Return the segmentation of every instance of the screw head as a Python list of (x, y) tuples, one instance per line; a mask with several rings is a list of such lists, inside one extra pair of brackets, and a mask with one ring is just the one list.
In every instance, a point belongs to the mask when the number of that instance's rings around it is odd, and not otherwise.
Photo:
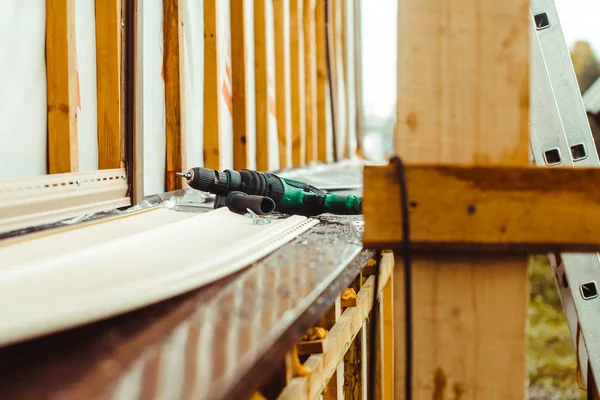
[(79, 180), (76, 180), (76, 183), (79, 187), (81, 184), (81, 180), (77, 179)]
[(124, 181), (126, 178), (126, 174), (122, 174), (121, 177)]

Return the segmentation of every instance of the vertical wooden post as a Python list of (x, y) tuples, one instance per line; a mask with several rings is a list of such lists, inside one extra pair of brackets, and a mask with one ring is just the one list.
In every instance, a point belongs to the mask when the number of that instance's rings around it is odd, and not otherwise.
[(123, 129), (123, 124), (121, 119), (122, 113), (121, 57), (122, 51), (121, 45), (122, 33), (121, 0), (95, 0), (96, 21), (96, 55), (97, 89), (98, 141), (98, 157), (99, 169), (107, 169), (120, 168), (122, 164), (121, 146)]
[(245, 34), (246, 25), (245, 21), (247, 2), (242, 0), (230, 0), (230, 7), (231, 34), (232, 90), (233, 124), (234, 139), (233, 137), (234, 161), (234, 169), (238, 170), (248, 167), (247, 152), (248, 129), (247, 122), (246, 69), (247, 69), (246, 48), (249, 44)]
[(292, 165), (296, 167), (306, 164), (306, 93), (305, 84), (304, 27), (303, 22), (304, 0), (290, 0), (290, 38), (291, 70), (291, 98), (292, 102), (291, 117), (292, 139)]
[(325, 10), (325, 0), (317, 0), (315, 16), (316, 20), (316, 57), (317, 79), (316, 97), (317, 105), (317, 142), (318, 152), (317, 157), (319, 162), (327, 162), (327, 146), (328, 142), (327, 137), (328, 132), (327, 121), (327, 114), (329, 113), (328, 102), (328, 85), (326, 51), (327, 46), (326, 41)]
[[(395, 150), (407, 163), (456, 163), (478, 165), (504, 165), (525, 166), (529, 164), (529, 0), (453, 2), (431, 0), (425, 7), (421, 0), (404, 0), (398, 3), (398, 92)], [(525, 257), (505, 258), (483, 258), (420, 256), (413, 263), (413, 390), (415, 398), (442, 398), (521, 399), (525, 397), (526, 366), (525, 361), (527, 289), (527, 261)], [(395, 399), (404, 396), (404, 298), (402, 265), (398, 263), (394, 279), (396, 335)]]
[(133, 30), (135, 33), (133, 40), (134, 44), (134, 72), (130, 75), (134, 77), (133, 88), (133, 103), (135, 108), (133, 124), (132, 153), (133, 157), (132, 164), (132, 174), (134, 175), (129, 178), (132, 183), (133, 197), (133, 203), (137, 204), (144, 198), (144, 167), (143, 108), (143, 8), (143, 0), (126, 0), (129, 1), (134, 1), (134, 14), (133, 18), (129, 19), (134, 21), (134, 25)]
[(279, 149), (279, 160), (280, 168), (285, 168), (290, 166), (291, 156), (291, 119), (290, 78), (290, 34), (289, 11), (290, 7), (289, 0), (273, 0), (274, 12), (275, 54), (275, 77), (277, 120), (277, 126)]
[(77, 82), (74, 15), (74, 0), (46, 0), (46, 58), (48, 129), (48, 170), (50, 174), (59, 173), (76, 172), (78, 168), (78, 140), (76, 116), (77, 110)]
[(267, 171), (270, 165), (269, 144), (269, 138), (273, 132), (277, 130), (276, 122), (273, 126), (271, 122), (276, 115), (275, 97), (273, 91), (273, 72), (271, 69), (269, 52), (270, 46), (269, 41), (268, 28), (267, 8), (272, 0), (254, 0), (254, 25), (255, 33), (254, 37), (255, 53), (255, 84), (256, 118), (256, 157), (257, 169), (261, 171)]
[(383, 325), (381, 342), (383, 346), (382, 361), (383, 378), (382, 397), (383, 400), (394, 400), (394, 361), (393, 357), (394, 353), (394, 319), (393, 321), (394, 310), (393, 306), (394, 302), (393, 281), (395, 276), (392, 272), (383, 290), (381, 303), (383, 307), (383, 311), (380, 315)]
[(221, 104), (220, 99), (221, 78), (219, 60), (222, 55), (218, 39), (219, 33), (218, 28), (218, 0), (205, 0), (204, 5), (204, 118), (203, 124), (204, 130), (204, 165), (208, 168), (219, 169), (220, 165), (220, 138), (221, 122), (219, 117)]
[(312, 162), (317, 160), (317, 99), (316, 95), (317, 81), (316, 56), (316, 37), (315, 14), (316, 0), (307, 0), (304, 4), (303, 16), (304, 18), (304, 54), (305, 91), (306, 105), (305, 114), (306, 122), (305, 126), (306, 132), (306, 159), (308, 163)]
[(164, 69), (166, 118), (166, 173), (167, 192), (181, 188), (183, 181), (174, 174), (181, 171), (184, 164), (184, 123), (185, 119), (183, 115), (185, 109), (184, 102), (183, 67), (183, 48), (182, 44), (183, 38), (183, 7), (181, 7), (180, 0), (163, 0), (164, 26), (164, 59), (163, 63)]
[[(327, 385), (323, 395), (324, 400), (337, 400), (344, 397), (344, 364), (342, 360), (338, 365), (333, 375)], [(318, 325), (327, 329), (330, 330), (337, 321), (341, 315), (341, 300), (339, 296), (331, 308), (319, 321)]]
[(357, 1), (353, 1), (354, 30), (353, 41), (354, 46), (353, 51), (354, 56), (353, 61), (354, 70), (355, 108), (356, 150), (357, 155), (364, 156), (362, 148), (363, 148), (362, 142), (364, 135), (364, 112), (362, 78), (362, 36), (361, 31), (362, 27), (361, 18), (361, 2)]

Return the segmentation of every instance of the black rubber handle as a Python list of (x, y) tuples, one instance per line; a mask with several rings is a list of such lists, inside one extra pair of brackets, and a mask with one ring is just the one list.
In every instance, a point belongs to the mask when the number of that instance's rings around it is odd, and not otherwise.
[(275, 209), (275, 202), (271, 198), (263, 196), (251, 195), (238, 191), (234, 191), (227, 194), (226, 205), (232, 212), (240, 214), (246, 214), (248, 209), (249, 209), (258, 215), (263, 215), (272, 213)]

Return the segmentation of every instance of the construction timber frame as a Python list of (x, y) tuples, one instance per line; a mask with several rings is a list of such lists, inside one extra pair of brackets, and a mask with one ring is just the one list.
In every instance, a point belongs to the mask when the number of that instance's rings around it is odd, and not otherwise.
[[(174, 175), (194, 162), (213, 168), (280, 170), (306, 182), (364, 186), (364, 233), (360, 218), (322, 217), (321, 223), (252, 265), (213, 284), (123, 315), (0, 348), (0, 386), (6, 398), (158, 398), (166, 393), (180, 398), (273, 399), (366, 399), (372, 387), (378, 399), (402, 399), (405, 392), (405, 290), (400, 182), (394, 166), (376, 166), (360, 161), (363, 120), (359, 2), (351, 0), (222, 0), (188, 1), (97, 0), (94, 4), (96, 111), (98, 169), (81, 171), (80, 160), (79, 90), (75, 37), (75, 0), (46, 0), (45, 57), (47, 92), (47, 176), (0, 181), (0, 233), (9, 235), (0, 247), (45, 236), (47, 232), (20, 234), (33, 226), (122, 209), (141, 202), (176, 197), (186, 185)], [(531, 93), (531, 73), (541, 66), (530, 62), (532, 20), (529, 0), (461, 2), (398, 0), (398, 96), (395, 153), (405, 161), (410, 213), (411, 250), (415, 253), (412, 278), (412, 396), (416, 398), (525, 399), (526, 393), (527, 255), (531, 253), (600, 252), (600, 189), (581, 183), (600, 180), (600, 168), (537, 168), (530, 165)], [(592, 367), (581, 367), (588, 393), (597, 397)], [(591, 332), (583, 327), (581, 336), (588, 341)], [(109, 226), (119, 216), (98, 222)], [(368, 326), (376, 314), (377, 331)], [(150, 43), (144, 41), (145, 31), (152, 31)], [(561, 155), (573, 150), (564, 143)], [(150, 147), (164, 141), (164, 150)], [(51, 232), (71, 230), (69, 224)], [(375, 354), (369, 352), (369, 344), (376, 343)]]
[[(75, 43), (87, 42), (80, 34), (82, 5), (74, 0), (45, 0), (45, 59), (47, 91), (47, 174), (31, 178), (0, 181), (0, 247), (23, 243), (94, 226), (103, 228), (110, 242), (115, 221), (153, 214), (146, 209), (120, 215), (131, 205), (147, 204), (161, 196), (177, 196), (184, 183), (173, 174), (190, 166), (190, 160), (206, 167), (271, 170), (291, 168), (306, 181), (334, 179), (331, 183), (360, 187), (362, 120), (360, 28), (360, 3), (352, 0), (160, 1), (124, 0), (97, 0), (86, 16), (94, 15), (94, 71), (92, 75)], [(161, 397), (156, 393), (180, 394), (182, 398), (224, 398), (315, 399), (368, 398), (367, 390), (374, 387), (379, 399), (393, 399), (393, 253), (362, 249), (359, 215), (352, 220), (338, 219), (322, 223), (241, 273), (176, 298), (118, 317), (79, 327), (54, 330), (0, 347), (1, 360), (8, 360), (10, 354), (23, 361), (16, 369), (0, 361), (2, 393), (10, 399), (67, 397), (78, 398), (127, 398), (137, 391), (139, 398)], [(97, 147), (97, 168), (82, 168), (83, 135), (92, 137)], [(265, 323), (260, 336), (230, 322), (239, 314), (248, 321)], [(250, 292), (254, 306), (232, 311), (230, 307), (240, 307), (239, 296)], [(379, 327), (374, 333), (368, 323), (374, 309), (380, 314)], [(186, 369), (182, 383), (168, 375), (178, 367)], [(377, 341), (375, 364), (370, 365), (369, 343)], [(83, 124), (83, 112), (94, 114), (95, 124)], [(90, 73), (95, 103), (81, 93), (90, 87)], [(147, 54), (160, 50), (158, 64)], [(369, 380), (368, 369), (377, 370), (375, 381)], [(151, 117), (164, 114), (164, 126)], [(164, 150), (152, 146), (164, 140)], [(319, 268), (305, 260), (318, 260)], [(237, 355), (242, 362), (229, 362)], [(291, 297), (282, 288), (292, 288)], [(160, 219), (151, 222), (160, 228)]]
[[(578, 381), (590, 398), (598, 398), (595, 317), (598, 275), (596, 254), (561, 254), (598, 252), (600, 237), (592, 228), (579, 235), (569, 228), (576, 221), (583, 221), (594, 215), (600, 196), (596, 189), (582, 190), (590, 178), (599, 174), (597, 154), (553, 0), (478, 2), (476, 8), (465, 8), (463, 4), (438, 2), (429, 9), (416, 0), (399, 2), (397, 126), (395, 136), (397, 154), (405, 161), (405, 173), (392, 166), (365, 167), (364, 182), (365, 247), (395, 249), (398, 261), (407, 249), (401, 227), (410, 218), (411, 249), (417, 254), (412, 269), (412, 305), (404, 302), (403, 264), (396, 264), (394, 318), (396, 325), (395, 370), (395, 397), (401, 399), (409, 382), (415, 398), (443, 398), (447, 395), (474, 398), (524, 398), (527, 290), (526, 254), (553, 253), (558, 287), (578, 354)], [(416, 356), (407, 367), (412, 369), (412, 380), (408, 382), (403, 358), (409, 345)], [(412, 333), (412, 342), (402, 345), (401, 320)], [(406, 321), (405, 307), (412, 307), (413, 321)], [(536, 166), (552, 166), (545, 169), (530, 165), (530, 153)], [(493, 22), (480, 24), (483, 15)], [(407, 197), (404, 212), (400, 200)]]

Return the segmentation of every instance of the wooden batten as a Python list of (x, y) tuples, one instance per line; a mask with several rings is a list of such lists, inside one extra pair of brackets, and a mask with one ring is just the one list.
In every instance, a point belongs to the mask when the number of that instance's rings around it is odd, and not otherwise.
[(164, 46), (164, 59), (163, 64), (164, 70), (165, 92), (166, 126), (166, 147), (167, 151), (166, 158), (166, 191), (181, 189), (183, 181), (174, 174), (183, 170), (185, 153), (184, 140), (184, 108), (183, 61), (183, 14), (184, 10), (179, 0), (163, 0)]
[[(343, 360), (350, 343), (360, 334), (363, 347), (366, 343), (365, 322), (374, 305), (375, 296), (380, 298), (384, 295), (386, 285), (390, 280), (394, 264), (394, 257), (392, 253), (383, 253), (380, 263), (379, 290), (375, 289), (375, 276), (370, 276), (365, 282), (357, 294), (357, 305), (344, 310), (342, 314), (336, 319), (327, 336), (327, 344), (321, 354), (312, 354), (303, 365), (311, 370), (308, 376), (294, 378), (279, 395), (278, 399), (315, 399), (327, 388), (323, 395), (330, 399), (332, 394), (337, 394), (339, 399), (344, 394), (343, 381)], [(365, 378), (362, 382), (363, 398), (366, 398)], [(336, 307), (325, 316), (330, 318)], [(380, 315), (383, 321), (385, 328), (385, 315)], [(366, 354), (363, 351), (363, 359)]]
[[(405, 163), (457, 163), (470, 165), (527, 166), (529, 145), (529, 2), (525, 0), (479, 1), (476, 8), (465, 8), (460, 3), (436, 0), (423, 7), (422, 0), (405, 0), (398, 3), (398, 94), (395, 139), (395, 152), (403, 157)], [(460, 395), (470, 398), (524, 399), (526, 390), (526, 359), (527, 258), (523, 257), (509, 259), (498, 257), (466, 259), (423, 256), (415, 258), (412, 269), (413, 343), (414, 364), (412, 385), (414, 398), (442, 398)], [(404, 398), (404, 328), (395, 330), (395, 398)], [(399, 272), (394, 278), (394, 320), (401, 324), (404, 319), (404, 283)], [(481, 10), (485, 10), (485, 17), (494, 21), (494, 26), (483, 24)], [(509, 31), (495, 28), (499, 26), (510, 27)], [(395, 270), (403, 271), (401, 262)]]
[(122, 75), (121, 71), (122, 37), (122, 25), (121, 0), (96, 0), (95, 5), (96, 18), (95, 22), (96, 30), (96, 65), (97, 87), (98, 155), (99, 169), (109, 169), (122, 167), (123, 155), (120, 148), (123, 140), (122, 101)]
[(305, 122), (306, 136), (306, 162), (310, 163), (317, 160), (317, 82), (316, 55), (316, 37), (315, 14), (316, 0), (309, 0), (304, 2), (303, 15), (304, 55), (305, 95), (306, 102), (305, 112), (306, 124)]
[(246, 82), (247, 78), (247, 62), (252, 62), (246, 58), (246, 48), (249, 44), (245, 33), (246, 27), (246, 19), (248, 3), (245, 1), (230, 1), (231, 7), (230, 16), (231, 26), (232, 96), (233, 120), (233, 133), (234, 169), (238, 170), (243, 169), (248, 167), (248, 154), (247, 145), (249, 133), (248, 127)]
[(355, 92), (354, 101), (355, 120), (349, 122), (355, 124), (356, 134), (356, 154), (359, 156), (364, 157), (362, 140), (364, 136), (364, 127), (365, 123), (364, 116), (362, 70), (362, 58), (361, 21), (361, 2), (357, 1), (352, 1), (353, 7), (353, 22), (354, 26), (353, 33), (353, 48), (354, 86)]
[(218, 24), (219, 12), (218, 0), (205, 0), (204, 5), (204, 119), (203, 123), (204, 129), (204, 166), (208, 168), (219, 169), (220, 165), (220, 131), (222, 128), (220, 118), (220, 89), (221, 77), (219, 60), (221, 56), (221, 50), (219, 44), (219, 37)]
[(74, 10), (75, 0), (46, 0), (46, 66), (47, 88), (48, 130), (48, 170), (50, 174), (59, 173), (76, 172), (78, 168), (78, 140), (76, 115), (77, 111), (77, 96), (78, 92), (76, 63)]
[(132, 151), (133, 157), (131, 168), (132, 175), (130, 178), (132, 189), (132, 199), (134, 204), (140, 203), (144, 196), (144, 148), (143, 125), (143, 111), (144, 107), (143, 94), (143, 70), (142, 66), (143, 54), (143, 0), (127, 0), (134, 1), (132, 18), (127, 19), (133, 21), (135, 36), (134, 34), (133, 43), (134, 73), (132, 74), (134, 79), (133, 86), (133, 105), (135, 108), (133, 119)]
[(291, 155), (291, 116), (290, 57), (290, 5), (289, 0), (278, 0), (273, 2), (274, 13), (275, 51), (275, 77), (277, 121), (277, 130), (279, 153), (279, 168), (285, 168), (290, 167)]
[(292, 166), (296, 167), (303, 166), (306, 162), (306, 101), (305, 60), (304, 23), (303, 25), (304, 0), (290, 0), (290, 34), (291, 90), (291, 118)]
[(272, 161), (273, 155), (270, 151), (269, 143), (272, 138), (276, 137), (277, 128), (276, 115), (275, 90), (273, 60), (271, 37), (269, 33), (272, 29), (273, 18), (269, 18), (270, 10), (273, 6), (272, 0), (254, 0), (254, 15), (255, 87), (256, 121), (256, 161), (257, 169), (261, 171), (267, 171), (273, 163)]
[(327, 33), (325, 19), (325, 8), (326, 4), (325, 0), (316, 0), (315, 18), (316, 22), (316, 67), (317, 71), (316, 94), (316, 105), (317, 111), (316, 115), (317, 123), (317, 159), (321, 162), (328, 162), (328, 154), (327, 150), (328, 142), (327, 138), (328, 132), (328, 119), (327, 114), (329, 113), (328, 100), (328, 86), (326, 50), (327, 49), (326, 36)]

